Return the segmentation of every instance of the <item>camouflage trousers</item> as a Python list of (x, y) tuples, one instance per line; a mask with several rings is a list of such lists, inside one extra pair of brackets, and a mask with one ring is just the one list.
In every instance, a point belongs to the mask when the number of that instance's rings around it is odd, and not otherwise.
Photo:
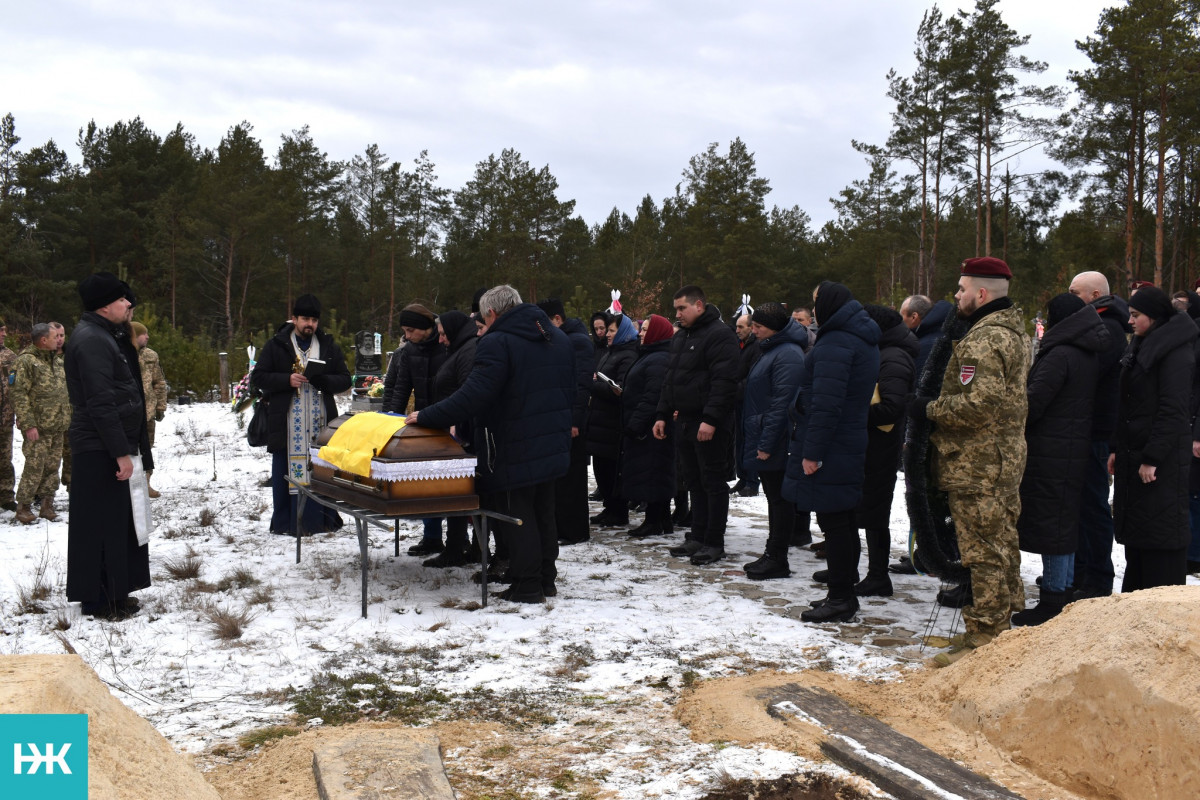
[(11, 502), (14, 498), (15, 482), (16, 478), (12, 462), (12, 452), (14, 425), (14, 413), (10, 411), (0, 411), (0, 502)]
[(954, 523), (963, 565), (970, 570), (973, 603), (961, 610), (967, 633), (994, 636), (1010, 627), (1011, 613), (1025, 609), (1024, 588), (1020, 575), (1020, 555), (1016, 523), (1022, 509), (1018, 492), (1001, 495), (952, 492), (948, 496), (950, 512)]
[(40, 431), (37, 441), (26, 440), (22, 447), (25, 463), (16, 497), (17, 503), (30, 504), (36, 495), (44, 499), (53, 497), (58, 487), (58, 473), (65, 437), (65, 432), (55, 432), (51, 433)]

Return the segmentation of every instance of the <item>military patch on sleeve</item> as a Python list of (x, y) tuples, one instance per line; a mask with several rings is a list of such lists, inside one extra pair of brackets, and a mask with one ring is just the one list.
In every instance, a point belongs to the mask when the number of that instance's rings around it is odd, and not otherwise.
[(972, 365), (962, 365), (960, 369), (960, 383), (965, 386), (971, 383), (975, 375), (976, 366)]

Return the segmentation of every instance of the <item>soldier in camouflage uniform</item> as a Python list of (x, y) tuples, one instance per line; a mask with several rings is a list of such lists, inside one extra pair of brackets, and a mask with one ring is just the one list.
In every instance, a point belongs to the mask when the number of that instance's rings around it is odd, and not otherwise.
[(5, 345), (6, 329), (4, 321), (0, 319), (0, 508), (10, 511), (15, 511), (17, 507), (14, 499), (15, 481), (15, 474), (12, 464), (12, 451), (14, 416), (10, 395), (10, 378), (17, 354)]
[(1008, 629), (1011, 613), (1024, 609), (1024, 590), (1019, 573), (1020, 557), (1016, 524), (1020, 511), (1019, 489), (1026, 461), (1025, 425), (1027, 414), (1026, 384), (1031, 351), (1021, 315), (1007, 295), (1012, 272), (1002, 260), (988, 257), (965, 260), (956, 295), (958, 315), (972, 324), (967, 334), (953, 346), (953, 354), (945, 372), (940, 396), (935, 399), (917, 397), (913, 404), (913, 416), (927, 416), (935, 425), (930, 438), (934, 468), (940, 489), (947, 492), (963, 564), (970, 570), (973, 603), (962, 610), (966, 632), (955, 640), (950, 650), (935, 657), (935, 664), (944, 667)]
[[(160, 362), (158, 354), (147, 346), (149, 339), (148, 331), (142, 323), (134, 321), (130, 323), (133, 333), (133, 340), (138, 350), (145, 402), (148, 435), (151, 447), (154, 447), (156, 422), (163, 419), (167, 405), (167, 386)], [(153, 498), (159, 497), (160, 493), (151, 486), (148, 495)], [(147, 472), (148, 483), (153, 472)]]
[[(65, 370), (64, 360), (65, 328), (61, 323), (51, 321), (49, 325), (55, 338), (55, 356), (60, 366)], [(61, 485), (67, 488), (69, 493), (71, 467), (71, 452), (68, 441), (64, 440), (61, 462)], [(70, 426), (71, 407), (68, 403), (67, 413), (68, 415), (67, 426), (68, 431)]]
[(63, 362), (56, 354), (55, 337), (48, 324), (40, 323), (32, 328), (32, 344), (24, 349), (17, 358), (14, 367), (15, 379), (11, 391), (17, 426), (24, 436), (23, 451), (25, 463), (16, 499), (18, 505), (16, 520), (28, 525), (36, 520), (30, 506), (35, 496), (41, 496), (41, 506), (38, 516), (51, 521), (58, 519), (53, 507), (53, 497), (58, 485), (58, 472), (66, 430), (71, 419)]

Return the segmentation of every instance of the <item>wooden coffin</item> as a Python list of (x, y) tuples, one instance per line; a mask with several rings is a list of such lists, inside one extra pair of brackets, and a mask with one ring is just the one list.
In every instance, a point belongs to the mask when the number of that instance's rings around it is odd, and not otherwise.
[[(373, 473), (391, 474), (392, 478), (360, 476), (314, 459), (312, 471), (312, 491), (390, 516), (436, 514), (451, 511), (475, 510), (480, 507), (473, 476), (475, 457), (469, 454), (445, 431), (412, 425), (400, 429), (372, 459)], [(336, 430), (351, 415), (344, 415), (333, 420), (319, 433), (313, 448), (314, 452), (329, 442)], [(457, 472), (456, 477), (440, 477), (433, 473)]]

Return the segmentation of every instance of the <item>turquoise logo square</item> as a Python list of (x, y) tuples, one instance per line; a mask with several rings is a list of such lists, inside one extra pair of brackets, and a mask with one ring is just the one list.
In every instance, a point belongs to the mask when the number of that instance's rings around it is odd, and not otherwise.
[(0, 714), (0, 798), (35, 798), (39, 800), (87, 800), (88, 778), (88, 716), (83, 714)]

